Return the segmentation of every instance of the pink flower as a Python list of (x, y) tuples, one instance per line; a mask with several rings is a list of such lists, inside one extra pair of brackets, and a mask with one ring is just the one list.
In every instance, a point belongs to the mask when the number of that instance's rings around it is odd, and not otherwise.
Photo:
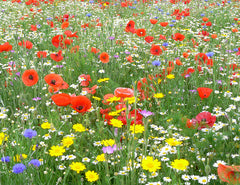
[(199, 113), (196, 117), (196, 120), (198, 124), (199, 128), (198, 126), (198, 130), (201, 130), (203, 128), (209, 128), (213, 127), (214, 124), (216, 120), (216, 116), (212, 116), (210, 112), (203, 112)]

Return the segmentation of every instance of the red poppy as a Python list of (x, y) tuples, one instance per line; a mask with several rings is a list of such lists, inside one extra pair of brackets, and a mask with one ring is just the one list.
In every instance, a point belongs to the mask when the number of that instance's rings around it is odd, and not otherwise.
[(58, 62), (62, 60), (63, 60), (62, 51), (63, 50), (59, 50), (59, 52), (58, 53), (54, 53), (50, 54), (50, 58), (55, 61)]
[(51, 97), (51, 98), (57, 106), (66, 106), (70, 104), (71, 104), (71, 96), (67, 94), (63, 93), (59, 94), (56, 94)]
[(48, 85), (55, 87), (60, 87), (63, 83), (64, 81), (60, 75), (52, 73), (53, 74), (49, 74), (44, 77), (44, 79)]
[(91, 50), (91, 52), (95, 54), (99, 52), (100, 52), (100, 50), (96, 48), (92, 47)]
[(82, 88), (83, 91), (86, 91), (90, 94), (95, 94), (96, 93), (96, 89), (99, 87), (96, 85), (92, 86), (94, 87), (88, 88)]
[(203, 112), (199, 113), (196, 117), (196, 120), (198, 125), (198, 129), (201, 130), (203, 128), (209, 128), (213, 127), (214, 124), (216, 120), (216, 116), (212, 116), (210, 112)]
[(209, 20), (207, 17), (203, 17), (202, 19), (205, 23), (206, 22)]
[(156, 19), (150, 19), (150, 23), (153, 24), (155, 24), (159, 21)]
[(176, 65), (180, 65), (178, 66), (183, 65), (181, 61), (178, 59), (176, 59)]
[(197, 89), (198, 93), (201, 99), (208, 98), (212, 92), (213, 90), (209, 88), (204, 87), (200, 87), (198, 88)]
[(38, 81), (39, 77), (38, 78), (38, 73), (33, 69), (28, 70), (24, 71), (23, 76), (22, 74), (22, 79), (23, 83), (27, 86), (31, 86), (35, 85)]
[(33, 31), (37, 31), (37, 26), (35, 25), (31, 25), (31, 26), (30, 30)]
[(61, 26), (62, 29), (66, 29), (69, 25), (69, 22), (63, 22)]
[(69, 30), (66, 30), (64, 33), (66, 36), (72, 38), (70, 37), (74, 37), (78, 38), (77, 34), (76, 36), (77, 31), (73, 33)]
[(70, 51), (71, 53), (75, 53), (79, 51), (80, 47), (81, 46), (75, 45), (77, 46), (72, 47)]
[(183, 41), (185, 38), (185, 36), (179, 33), (175, 33), (174, 38), (172, 35), (172, 38), (176, 41)]
[(208, 56), (204, 53), (199, 53), (195, 55), (195, 60), (199, 62), (199, 65), (203, 65), (201, 64), (204, 63), (208, 60)]
[(135, 61), (132, 60), (132, 56), (130, 55), (125, 58), (131, 63)]
[(126, 33), (127, 32), (135, 33), (135, 22), (131, 20), (127, 23), (127, 25), (125, 29)]
[(104, 52), (103, 51), (100, 55), (100, 59), (102, 63), (108, 63), (109, 61), (109, 57), (108, 53)]
[(154, 37), (150, 36), (146, 36), (148, 37), (145, 37), (145, 41), (148, 43), (151, 43), (153, 41)]
[(78, 112), (83, 114), (91, 108), (91, 101), (85, 96), (75, 96), (77, 97), (72, 97), (71, 100), (71, 105), (72, 105), (71, 107)]
[(166, 37), (162, 35), (160, 35), (159, 40), (166, 40)]
[(37, 57), (40, 58), (46, 58), (47, 56), (47, 52), (43, 51), (38, 51), (37, 53)]
[(168, 24), (168, 22), (161, 22), (160, 24), (162, 27), (166, 27)]
[(144, 37), (146, 34), (146, 30), (144, 29), (136, 29), (136, 34), (140, 37)]
[(23, 39), (23, 41), (18, 43), (19, 46), (22, 46), (30, 50), (30, 48), (31, 50), (33, 46), (32, 42), (28, 41), (29, 40), (25, 41)]
[(7, 42), (3, 43), (5, 44), (0, 45), (0, 53), (4, 51), (8, 52), (8, 51), (12, 50), (12, 45), (11, 45)]
[(162, 54), (162, 50), (161, 50), (160, 46), (156, 45), (153, 44), (150, 50), (150, 53), (153, 55), (157, 55), (158, 56)]
[(53, 37), (52, 39), (52, 43), (57, 49), (61, 43), (62, 46), (63, 36), (64, 35), (57, 35)]
[(88, 83), (92, 81), (90, 75), (87, 75), (83, 74), (79, 76), (78, 79), (81, 84), (79, 85), (83, 86), (87, 86), (90, 84)]
[(134, 91), (132, 89), (128, 88), (119, 87), (114, 90), (114, 95), (117, 97), (125, 98), (129, 97), (133, 97), (134, 95)]
[(238, 175), (240, 172), (240, 166), (229, 166), (221, 164), (219, 164), (218, 167), (217, 171), (218, 173), (219, 178), (224, 182), (226, 182), (232, 184), (240, 184), (240, 176)]

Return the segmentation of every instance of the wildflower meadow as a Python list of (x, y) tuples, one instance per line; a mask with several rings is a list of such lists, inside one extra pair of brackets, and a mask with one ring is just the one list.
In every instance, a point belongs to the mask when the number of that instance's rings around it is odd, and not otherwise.
[(189, 185), (206, 184), (210, 185), (231, 184), (240, 184), (240, 30), (240, 0), (118, 0), (112, 1), (92, 0), (0, 0), (0, 160), (0, 184), (5, 185), (94, 185)]

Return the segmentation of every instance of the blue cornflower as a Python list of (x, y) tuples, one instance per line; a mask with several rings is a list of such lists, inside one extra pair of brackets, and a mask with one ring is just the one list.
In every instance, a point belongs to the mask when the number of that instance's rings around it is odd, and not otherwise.
[(24, 136), (31, 139), (33, 137), (37, 136), (37, 132), (34, 130), (30, 129), (26, 129), (23, 134)]
[(26, 166), (24, 164), (20, 163), (16, 164), (13, 166), (13, 173), (17, 174), (22, 173), (23, 173), (23, 172), (26, 168)]
[(214, 52), (208, 52), (210, 53), (206, 53), (206, 54), (208, 57), (212, 57), (214, 54)]
[(94, 1), (92, 0), (90, 0), (89, 3), (94, 3)]
[(91, 13), (87, 13), (86, 15), (87, 17), (91, 17), (93, 15)]
[(171, 24), (168, 26), (173, 27), (174, 27), (174, 24)]
[(232, 49), (236, 52), (240, 51), (238, 49), (238, 48)]
[(156, 60), (152, 62), (152, 65), (156, 66), (160, 66), (161, 64), (161, 62)]
[(165, 42), (164, 44), (163, 42), (163, 46), (165, 46), (165, 47), (169, 45), (169, 44)]
[(27, 164), (31, 165), (31, 164), (35, 166), (35, 167), (39, 167), (41, 164), (39, 160), (37, 159), (33, 159)]
[(175, 20), (171, 20), (171, 22), (175, 23), (177, 21)]
[(201, 16), (205, 16), (204, 12), (203, 14), (202, 12)]
[(10, 162), (10, 157), (8, 156), (4, 156), (6, 157), (2, 157), (1, 160), (3, 162)]

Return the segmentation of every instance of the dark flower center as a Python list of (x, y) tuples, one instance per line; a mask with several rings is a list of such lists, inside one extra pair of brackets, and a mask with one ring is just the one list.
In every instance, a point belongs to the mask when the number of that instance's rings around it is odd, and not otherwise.
[(56, 84), (56, 80), (51, 80), (51, 84), (55, 85)]
[(83, 109), (83, 106), (77, 106), (76, 109), (79, 110), (79, 111)]
[(56, 57), (58, 57), (58, 54), (55, 54)]
[(207, 120), (205, 118), (200, 121), (205, 122), (207, 121)]
[(29, 77), (27, 77), (31, 80), (33, 80), (33, 75), (29, 75)]
[(158, 49), (155, 49), (156, 54), (158, 51)]

